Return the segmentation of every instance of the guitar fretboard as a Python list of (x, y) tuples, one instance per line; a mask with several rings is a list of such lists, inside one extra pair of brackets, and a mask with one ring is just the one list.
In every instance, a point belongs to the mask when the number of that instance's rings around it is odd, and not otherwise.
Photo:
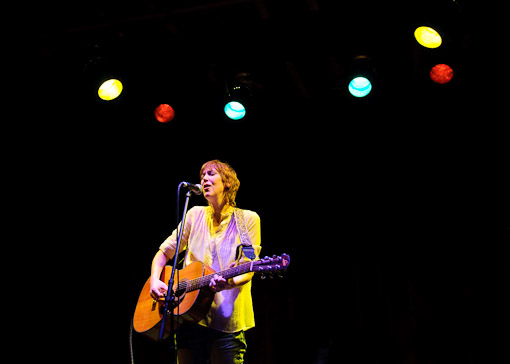
[(226, 280), (234, 277), (252, 271), (252, 262), (248, 262), (225, 270), (220, 272), (217, 272), (194, 279), (180, 282), (177, 289), (179, 290), (184, 290), (187, 292), (189, 292), (203, 288), (209, 285), (211, 280), (216, 274), (222, 276)]

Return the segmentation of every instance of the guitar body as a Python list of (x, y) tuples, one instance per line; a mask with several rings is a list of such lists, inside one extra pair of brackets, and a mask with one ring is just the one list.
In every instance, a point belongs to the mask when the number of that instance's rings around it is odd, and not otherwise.
[[(155, 301), (150, 294), (150, 277), (144, 285), (139, 296), (133, 319), (133, 326), (136, 332), (142, 333), (151, 338), (157, 340), (159, 333), (163, 316), (164, 306), (164, 301)], [(179, 303), (173, 310), (175, 327), (182, 322), (198, 322), (203, 318), (211, 306), (214, 296), (214, 292), (205, 287), (201, 289), (188, 292), (177, 292)], [(209, 274), (213, 274), (214, 271), (200, 262), (195, 262), (180, 270), (176, 271), (174, 282), (182, 282), (202, 277)], [(166, 283), (169, 281), (172, 271), (172, 267), (166, 265), (161, 274), (161, 280)], [(166, 320), (165, 337), (171, 333), (170, 320)]]

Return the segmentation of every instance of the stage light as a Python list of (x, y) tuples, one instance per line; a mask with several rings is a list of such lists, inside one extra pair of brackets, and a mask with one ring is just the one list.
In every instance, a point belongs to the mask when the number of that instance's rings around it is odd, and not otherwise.
[(432, 68), (430, 72), (430, 78), (435, 82), (439, 84), (445, 84), (451, 81), (453, 77), (454, 73), (452, 68), (449, 66), (445, 64), (438, 64)]
[(175, 116), (175, 114), (174, 110), (170, 105), (166, 104), (161, 104), (154, 110), (155, 117), (159, 122), (163, 123), (167, 123), (171, 121), (172, 121)]
[(348, 86), (348, 90), (353, 96), (361, 98), (366, 96), (370, 93), (372, 89), (372, 85), (370, 81), (366, 78), (361, 76), (358, 76), (351, 80)]
[(118, 97), (121, 93), (123, 89), (123, 86), (121, 82), (117, 79), (110, 79), (102, 83), (98, 90), (98, 95), (102, 100), (109, 101), (114, 99)]
[(377, 80), (377, 74), (374, 63), (369, 55), (361, 54), (352, 58), (349, 72), (346, 76), (346, 81), (349, 83), (346, 86), (352, 96), (359, 98), (363, 98), (370, 94), (373, 90), (374, 84)]
[(439, 33), (433, 28), (424, 26), (420, 26), (415, 30), (414, 35), (418, 43), (424, 47), (429, 48), (438, 48), (442, 43), (442, 39)]
[(235, 74), (229, 79), (226, 80), (226, 94), (224, 112), (229, 119), (237, 121), (244, 118), (249, 112), (251, 105), (253, 82), (249, 73), (245, 72), (240, 72)]
[(230, 119), (235, 120), (239, 120), (243, 118), (246, 114), (246, 110), (245, 106), (241, 103), (237, 101), (230, 101), (225, 105), (224, 110), (225, 113)]

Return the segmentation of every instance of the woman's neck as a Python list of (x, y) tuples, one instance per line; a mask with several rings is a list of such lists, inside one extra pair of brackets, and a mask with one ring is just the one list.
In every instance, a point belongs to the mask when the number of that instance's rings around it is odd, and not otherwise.
[(222, 212), (228, 209), (229, 205), (225, 203), (227, 202), (225, 201), (220, 202), (222, 203), (215, 203), (211, 204), (211, 205), (213, 209), (213, 214), (215, 221), (219, 224), (221, 221)]

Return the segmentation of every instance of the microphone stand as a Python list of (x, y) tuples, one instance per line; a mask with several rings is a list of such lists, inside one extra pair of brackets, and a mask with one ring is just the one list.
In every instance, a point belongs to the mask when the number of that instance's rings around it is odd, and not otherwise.
[[(175, 292), (173, 291), (174, 279), (175, 274), (177, 266), (179, 250), (180, 250), (180, 245), (185, 224), (185, 220), (187, 212), (189, 199), (192, 191), (188, 190), (186, 196), (185, 204), (182, 218), (181, 223), (181, 227), (179, 230), (175, 253), (173, 261), (173, 266), (171, 274), (168, 283), (168, 287), (161, 324), (158, 341), (162, 340), (164, 335), (166, 323), (167, 314), (170, 313), (170, 328), (172, 332), (174, 353), (177, 354), (176, 341), (176, 337), (174, 327), (174, 316), (173, 312), (175, 296)], [(181, 186), (185, 183), (181, 182), (178, 187), (177, 207), (179, 204), (179, 197)], [(169, 306), (172, 306), (170, 310), (169, 311)], [(177, 355), (175, 355), (174, 360), (176, 359)], [(179, 221), (176, 225), (179, 226)], [(170, 304), (172, 301), (172, 305)]]

